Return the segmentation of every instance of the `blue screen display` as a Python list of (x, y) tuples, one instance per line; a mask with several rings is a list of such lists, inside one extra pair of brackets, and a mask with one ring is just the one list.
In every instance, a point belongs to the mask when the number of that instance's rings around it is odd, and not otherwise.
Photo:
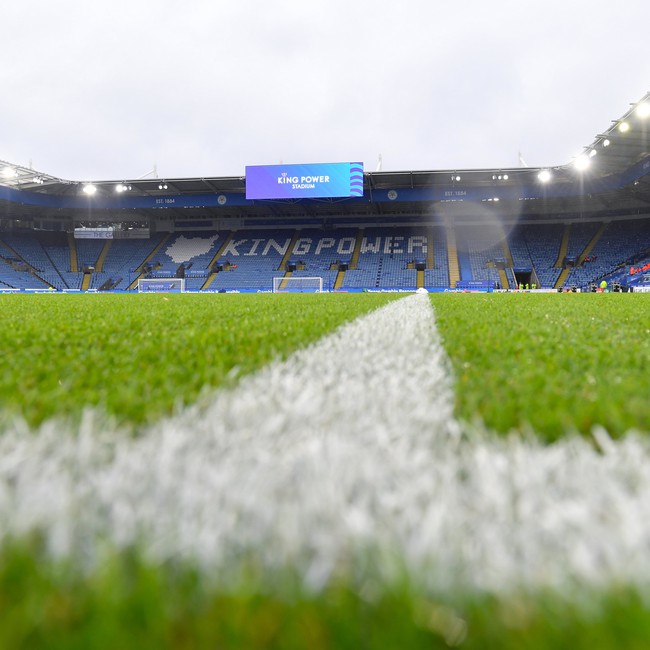
[(322, 163), (318, 164), (303, 164), (260, 166), (246, 166), (246, 199), (288, 199), (330, 197), (363, 197), (363, 163)]

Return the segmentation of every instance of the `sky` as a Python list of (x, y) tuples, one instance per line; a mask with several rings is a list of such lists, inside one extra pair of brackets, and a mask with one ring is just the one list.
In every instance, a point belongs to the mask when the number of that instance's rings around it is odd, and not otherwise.
[(604, 0), (404, 0), (400, 2), (379, 0), (230, 0), (111, 0), (34, 0), (4, 4), (0, 19), (0, 159), (70, 180), (129, 180), (157, 172), (159, 178), (244, 176), (246, 165), (362, 161), (366, 171), (376, 171), (380, 155), (384, 171), (502, 168), (519, 167), (520, 155), (529, 167), (567, 164), (650, 89), (650, 58), (647, 54), (650, 2), (642, 0), (615, 3)]

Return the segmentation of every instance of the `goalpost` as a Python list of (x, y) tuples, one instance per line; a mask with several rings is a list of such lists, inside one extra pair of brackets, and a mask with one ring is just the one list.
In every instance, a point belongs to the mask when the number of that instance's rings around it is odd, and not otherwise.
[(165, 279), (157, 278), (152, 278), (142, 279), (138, 279), (137, 290), (140, 293), (154, 292), (159, 293), (180, 293), (185, 292), (185, 278), (169, 278)]
[(288, 276), (290, 277), (273, 277), (273, 293), (323, 293), (323, 277)]

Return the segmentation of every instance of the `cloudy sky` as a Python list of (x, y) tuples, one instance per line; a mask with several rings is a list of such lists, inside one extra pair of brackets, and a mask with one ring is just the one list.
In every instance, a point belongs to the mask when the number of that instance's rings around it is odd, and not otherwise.
[(518, 151), (530, 166), (565, 164), (650, 89), (650, 61), (647, 36), (650, 19), (649, 0), (629, 0), (617, 3), (604, 0), (404, 0), (400, 2), (379, 0), (229, 0), (113, 0), (109, 3), (74, 0), (36, 0), (4, 4), (0, 21), (0, 158), (71, 180), (113, 180), (138, 178), (156, 168), (160, 177), (243, 175), (246, 164), (363, 161), (367, 170), (374, 171), (381, 153), (384, 170), (493, 168), (518, 166)]

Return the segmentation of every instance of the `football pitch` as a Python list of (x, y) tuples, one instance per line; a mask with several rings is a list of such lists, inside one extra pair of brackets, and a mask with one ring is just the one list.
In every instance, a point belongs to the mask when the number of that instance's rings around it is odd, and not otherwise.
[(650, 399), (650, 326), (648, 297), (641, 294), (446, 294), (402, 296), (388, 294), (258, 295), (3, 295), (0, 313), (0, 531), (0, 646), (8, 648), (487, 648), (642, 648), (650, 642)]

